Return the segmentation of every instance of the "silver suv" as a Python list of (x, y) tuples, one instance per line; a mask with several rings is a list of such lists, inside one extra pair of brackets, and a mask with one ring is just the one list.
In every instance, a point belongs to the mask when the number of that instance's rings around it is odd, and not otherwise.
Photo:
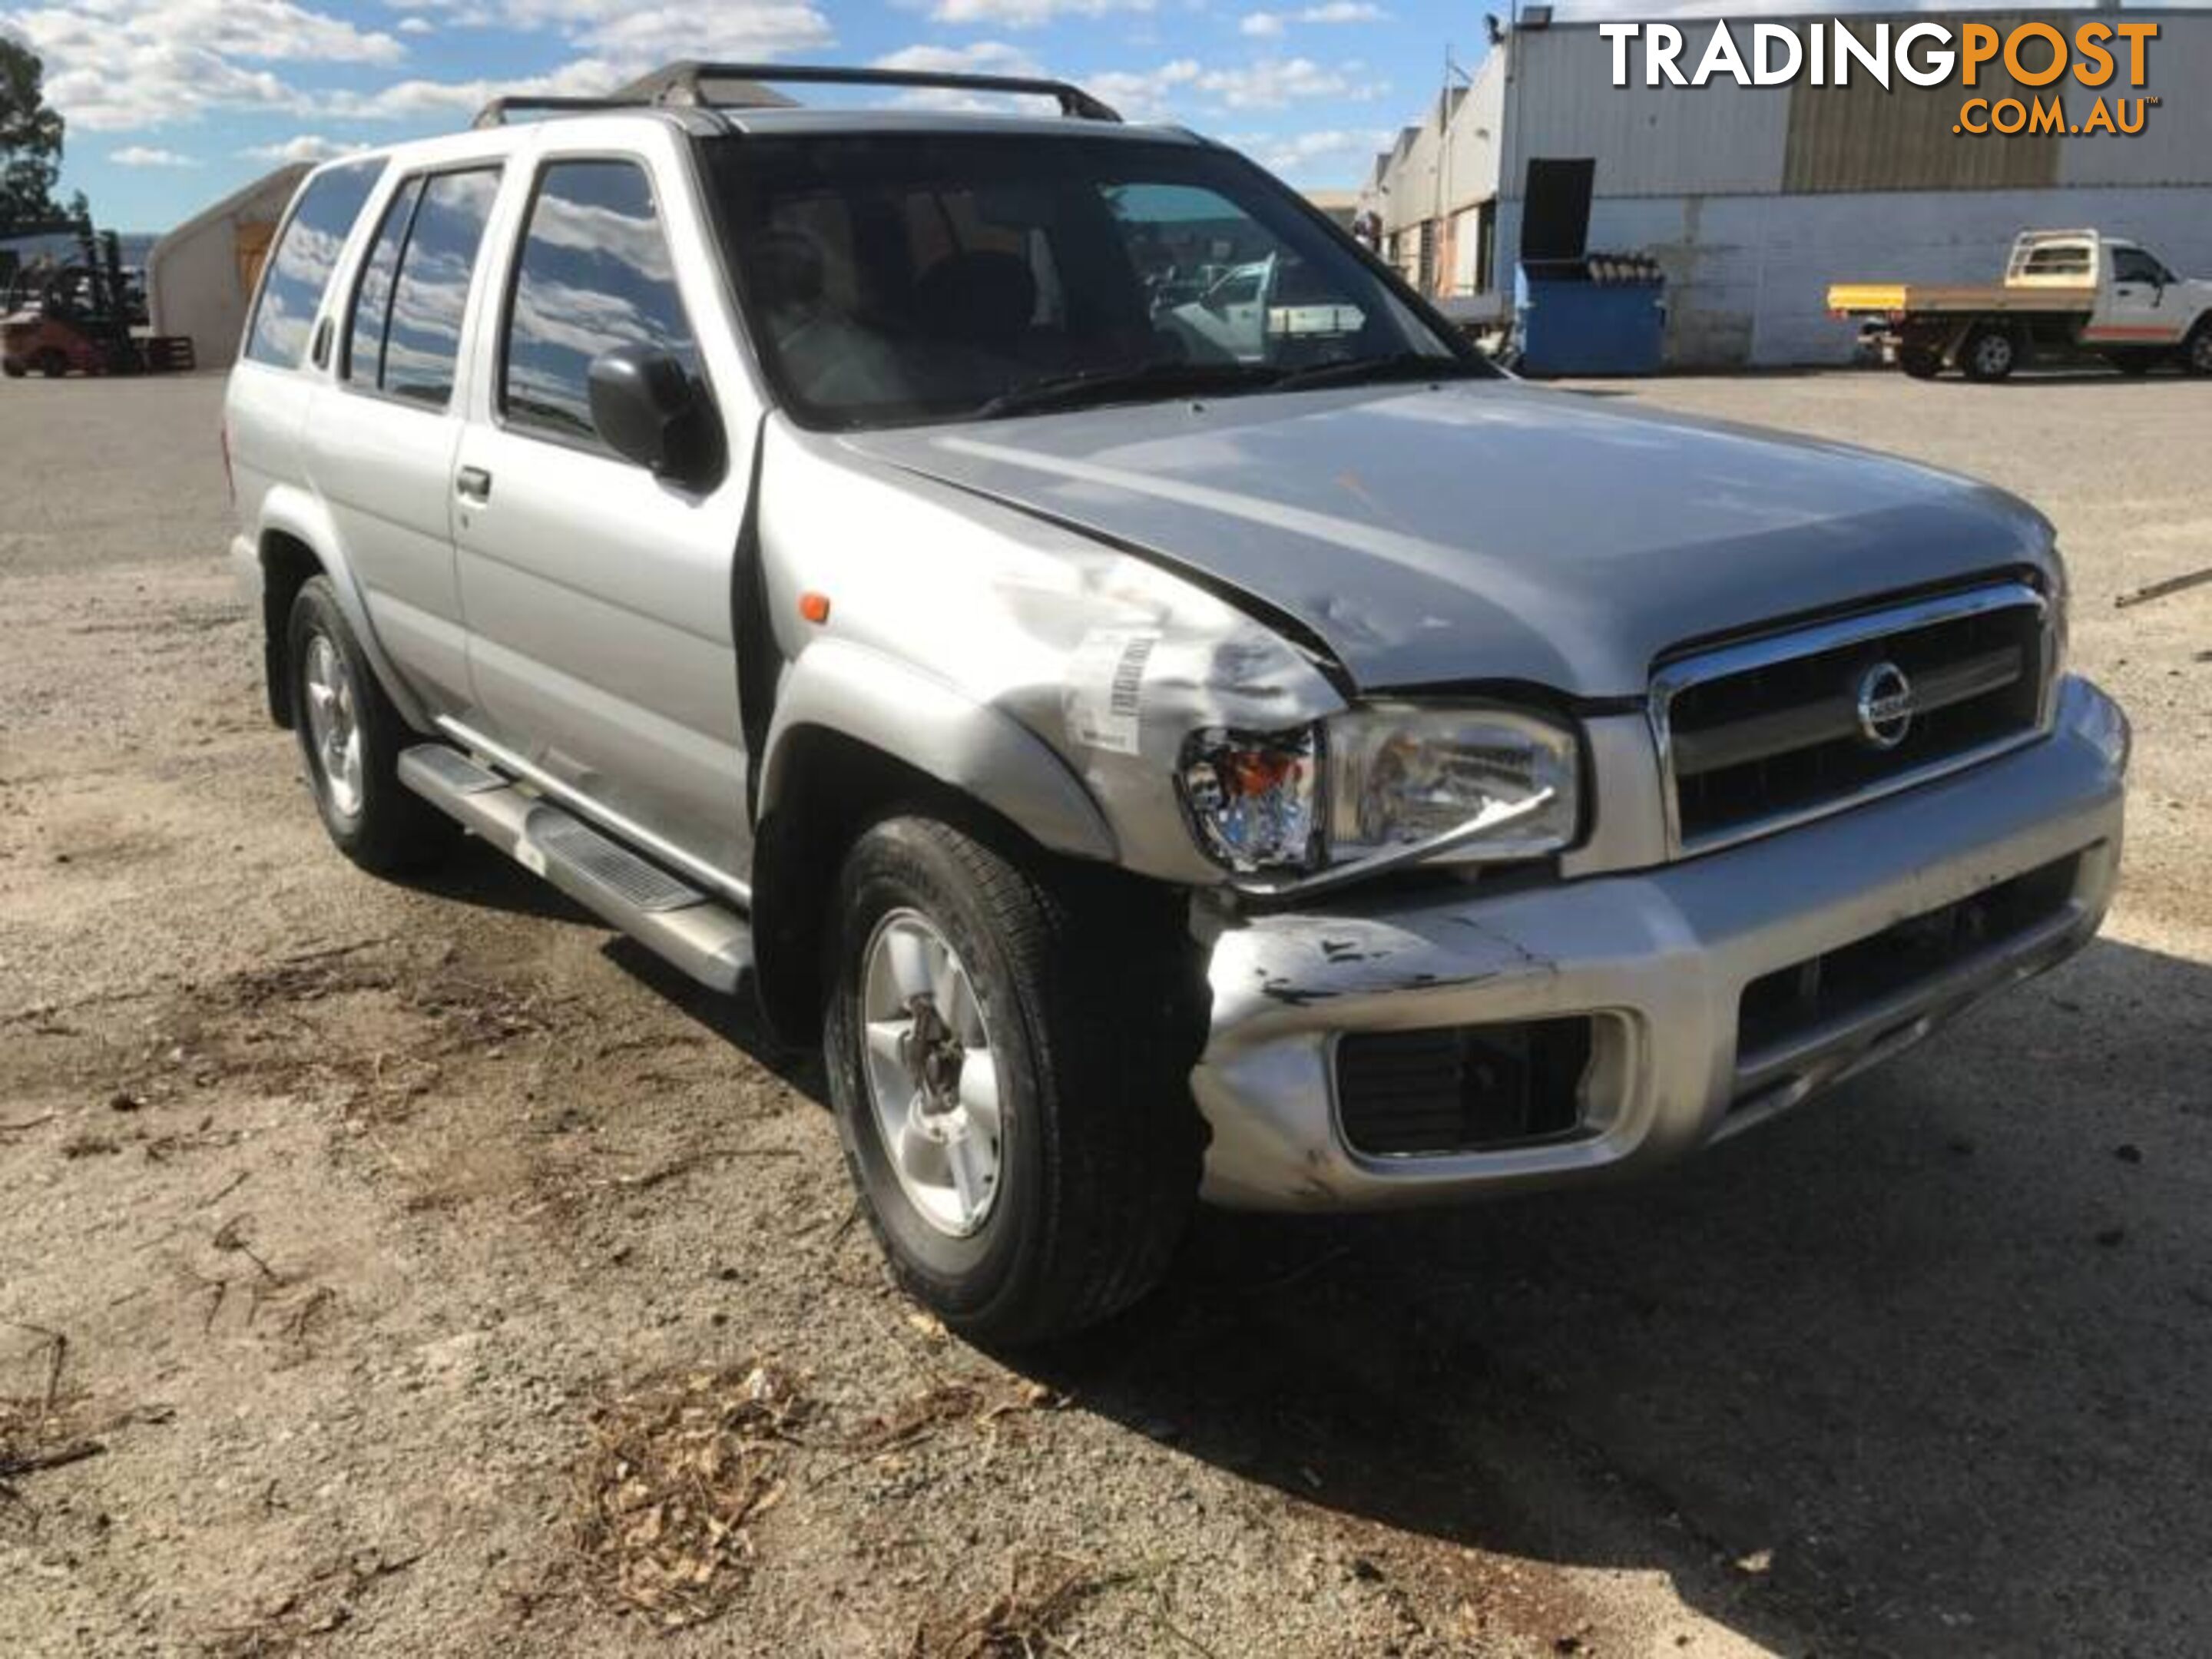
[[(1033, 1340), (1109, 1315), (1161, 1273), (1193, 1202), (1302, 1211), (1430, 1202), (1644, 1171), (1796, 1104), (2088, 940), (2114, 884), (2129, 734), (2117, 707), (2064, 667), (2064, 571), (2044, 518), (1994, 489), (1874, 455), (1528, 388), (1490, 368), (1392, 274), (1249, 161), (1183, 131), (1125, 125), (1081, 90), (1055, 83), (693, 64), (605, 102), (495, 106), (471, 131), (331, 164), (306, 180), (274, 250), (228, 394), (226, 436), (242, 522), (235, 562), (263, 607), (270, 712), (295, 730), (330, 836), (368, 870), (415, 868), (471, 830), (711, 987), (757, 996), (781, 1037), (821, 1045), (851, 1171), (896, 1270), (950, 1324), (986, 1340)], [(764, 81), (897, 86), (890, 108), (799, 107)], [(1267, 272), (1249, 317), (1206, 310), (1254, 267)], [(952, 112), (963, 102), (1044, 95), (1058, 114)]]

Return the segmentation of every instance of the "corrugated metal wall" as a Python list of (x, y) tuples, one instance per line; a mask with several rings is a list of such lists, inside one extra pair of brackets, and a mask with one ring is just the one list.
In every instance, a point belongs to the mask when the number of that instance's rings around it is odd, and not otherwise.
[[(1850, 80), (1842, 86), (1791, 87), (1781, 188), (1786, 192), (2034, 188), (2057, 183), (2063, 135), (2057, 133), (1971, 136), (1954, 132), (1962, 103), (1970, 97), (2030, 100), (2052, 93), (2016, 82), (2000, 58), (1980, 66), (1973, 89), (1954, 84), (1923, 88), (1895, 76), (1886, 88), (1854, 64)], [(1928, 17), (1881, 19), (1853, 15), (1847, 19), (1863, 42), (1872, 45), (1877, 26), (1887, 21), (1894, 33)], [(2025, 15), (1993, 13), (1974, 18), (1996, 29), (2000, 37), (2029, 18)]]
[[(2140, 89), (2118, 85), (2091, 90), (2067, 82), (2066, 104), (2069, 125), (2080, 125), (2100, 93), (2113, 97), (2158, 96), (2138, 136), (2070, 136), (2063, 144), (2059, 182), (2067, 185), (2194, 185), (2212, 183), (2212, 14), (2152, 14), (2130, 8), (2121, 15), (2127, 21), (2160, 21), (2161, 33), (2147, 52), (2147, 83)], [(2124, 80), (2124, 60), (2114, 82)]]
[[(1504, 120), (1508, 136), (1502, 194), (1518, 194), (1528, 157), (1597, 157), (1597, 191), (1605, 196), (1768, 192), (1778, 190), (1790, 107), (1787, 88), (1747, 88), (1717, 80), (1703, 88), (1644, 87), (1635, 56), (1631, 86), (1611, 85), (1611, 46), (1590, 27), (1577, 26), (1521, 33), (1507, 48), (1516, 61), (1504, 94)], [(1713, 32), (1711, 21), (1682, 21), (1684, 73), (1693, 71)]]
[[(2047, 22), (2069, 40), (2084, 21), (2156, 22), (2161, 33), (2147, 48), (2148, 82), (2142, 89), (2125, 85), (2125, 46), (2114, 42), (2121, 67), (2106, 88), (2083, 88), (2069, 76), (2050, 88), (2020, 88), (1999, 60), (1981, 67), (1977, 87), (1919, 88), (1896, 76), (1886, 90), (1855, 66), (1847, 86), (1748, 88), (1719, 79), (1703, 88), (1644, 87), (1640, 52), (1631, 52), (1632, 85), (1611, 85), (1611, 46), (1585, 24), (1521, 32), (1507, 48), (1516, 60), (1504, 91), (1507, 149), (1502, 191), (1516, 192), (1528, 156), (1596, 155), (1600, 196), (1856, 191), (1915, 189), (2002, 189), (2077, 184), (2212, 185), (2212, 12), (2129, 8), (2118, 12), (2027, 10), (1846, 17), (1869, 45), (1875, 24), (1987, 22), (2002, 31), (2028, 20)], [(2078, 125), (2098, 98), (2159, 96), (2141, 135), (1969, 136), (1951, 131), (1967, 97), (2028, 96), (2063, 92), (2069, 125)], [(1686, 76), (1703, 57), (1715, 23), (1679, 20), (1685, 42), (1679, 61)], [(1731, 23), (1740, 51), (1751, 51), (1751, 20)], [(1801, 30), (1826, 15), (1782, 19)]]

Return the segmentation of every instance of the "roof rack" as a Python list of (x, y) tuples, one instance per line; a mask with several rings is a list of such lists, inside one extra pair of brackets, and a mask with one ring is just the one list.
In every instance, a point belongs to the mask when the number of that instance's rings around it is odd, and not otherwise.
[[(1118, 124), (1122, 118), (1113, 108), (1073, 83), (1046, 78), (878, 68), (843, 68), (823, 65), (726, 63), (687, 60), (666, 65), (603, 97), (517, 95), (494, 99), (475, 118), (478, 128), (504, 125), (511, 116), (532, 113), (566, 113), (646, 106), (726, 109), (787, 107), (794, 101), (774, 91), (769, 84), (891, 87), (1040, 96), (1054, 99), (1066, 118)], [(727, 89), (710, 95), (710, 83)]]

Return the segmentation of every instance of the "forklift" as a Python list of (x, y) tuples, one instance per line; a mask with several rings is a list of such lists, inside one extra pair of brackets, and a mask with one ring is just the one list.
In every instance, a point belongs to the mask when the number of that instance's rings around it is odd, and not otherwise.
[(17, 235), (70, 234), (76, 241), (77, 258), (63, 264), (46, 255), (19, 262), (5, 273), (4, 297), (0, 297), (0, 373), (19, 379), (33, 371), (52, 379), (72, 373), (124, 374), (190, 369), (193, 366), (191, 342), (186, 337), (145, 337), (137, 332), (148, 325), (147, 302), (142, 283), (121, 264), (119, 239), (112, 230), (95, 232), (88, 216), (29, 224), (18, 228)]

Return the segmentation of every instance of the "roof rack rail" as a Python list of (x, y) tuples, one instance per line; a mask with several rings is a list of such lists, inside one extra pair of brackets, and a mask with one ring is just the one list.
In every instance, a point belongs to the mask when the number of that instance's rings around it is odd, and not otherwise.
[[(877, 68), (686, 60), (666, 65), (603, 97), (519, 95), (495, 99), (485, 106), (474, 122), (479, 127), (503, 125), (513, 114), (565, 113), (652, 106), (724, 109), (789, 106), (792, 101), (772, 90), (770, 82), (799, 85), (870, 86), (1006, 94), (1052, 98), (1068, 118), (1119, 124), (1122, 118), (1112, 107), (1073, 83), (1047, 78)], [(710, 95), (709, 83), (732, 83), (726, 95)]]
[(574, 113), (640, 106), (643, 100), (619, 96), (538, 95), (520, 94), (495, 98), (481, 108), (471, 124), (477, 129), (506, 125), (512, 116), (538, 113)]

